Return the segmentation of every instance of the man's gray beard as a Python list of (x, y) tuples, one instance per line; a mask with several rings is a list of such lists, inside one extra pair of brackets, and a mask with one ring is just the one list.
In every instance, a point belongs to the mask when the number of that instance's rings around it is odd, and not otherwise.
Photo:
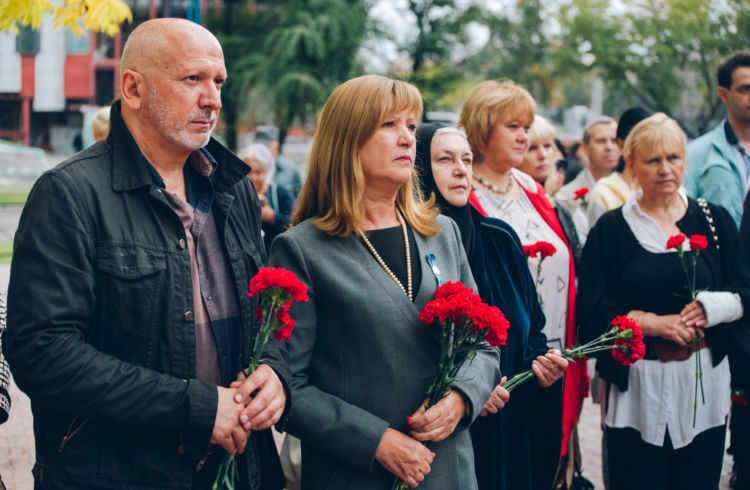
[[(196, 150), (205, 146), (208, 142), (215, 124), (214, 114), (209, 111), (197, 114), (191, 114), (182, 122), (182, 126), (173, 126), (173, 122), (170, 117), (170, 109), (168, 105), (159, 94), (155, 85), (150, 85), (146, 105), (144, 108), (144, 115), (164, 138), (171, 143), (178, 145), (191, 150)], [(204, 129), (205, 137), (197, 140), (190, 136), (186, 129), (189, 122), (197, 118), (210, 119), (214, 122), (211, 128)]]

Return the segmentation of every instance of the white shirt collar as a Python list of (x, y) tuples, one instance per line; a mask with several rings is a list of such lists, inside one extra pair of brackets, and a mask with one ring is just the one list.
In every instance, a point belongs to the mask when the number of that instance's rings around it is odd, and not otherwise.
[[(666, 248), (666, 243), (669, 238), (662, 230), (654, 219), (642, 211), (638, 203), (638, 199), (642, 196), (642, 191), (637, 189), (625, 203), (622, 208), (622, 212), (625, 219), (631, 230), (642, 247), (650, 252), (657, 253), (664, 253), (669, 251)], [(688, 201), (685, 189), (681, 186), (678, 190), (678, 194), (681, 198), (687, 207)], [(683, 250), (688, 250), (689, 246), (687, 240), (683, 245)]]

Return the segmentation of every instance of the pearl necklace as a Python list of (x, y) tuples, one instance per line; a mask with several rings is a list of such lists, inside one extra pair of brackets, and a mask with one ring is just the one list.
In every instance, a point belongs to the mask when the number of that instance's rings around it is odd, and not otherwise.
[(410, 301), (413, 301), (412, 286), (412, 275), (410, 249), (407, 227), (404, 219), (397, 207), (396, 210), (397, 216), (403, 232), (405, 247), (407, 275), (407, 290), (403, 285), (395, 274), (389, 268), (375, 249), (364, 233), (358, 226), (356, 230), (372, 254), (380, 265), (390, 277), (408, 297)]
[(508, 193), (513, 188), (514, 180), (512, 176), (513, 175), (509, 175), (509, 180), (507, 186), (503, 189), (495, 186), (483, 178), (475, 171), (473, 171), (473, 178), (479, 182), (483, 186), (493, 192), (504, 195)]

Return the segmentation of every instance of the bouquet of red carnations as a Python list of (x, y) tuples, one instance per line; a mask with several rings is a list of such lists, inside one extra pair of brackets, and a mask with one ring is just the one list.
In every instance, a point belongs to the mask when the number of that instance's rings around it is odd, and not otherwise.
[[(496, 307), (485, 304), (477, 294), (459, 282), (449, 282), (440, 286), (435, 292), (435, 298), (426, 304), (418, 316), (424, 324), (436, 327), (433, 331), (438, 339), (441, 351), (436, 374), (427, 392), (426, 410), (433, 406), (450, 393), (450, 386), (465, 361), (473, 356), (478, 345), (484, 341), (493, 346), (505, 345), (509, 323), (501, 311)], [(409, 487), (397, 477), (392, 488), (401, 490)]]
[[(641, 328), (636, 321), (626, 316), (616, 316), (610, 323), (611, 328), (599, 337), (583, 345), (576, 345), (563, 351), (561, 355), (564, 359), (574, 362), (574, 359), (597, 352), (611, 350), (613, 357), (627, 367), (643, 357), (646, 351)], [(517, 374), (502, 385), (509, 392), (518, 386), (535, 377), (534, 372), (530, 369)]]
[[(247, 377), (258, 368), (264, 346), (272, 335), (276, 341), (288, 340), (294, 328), (294, 321), (289, 314), (289, 309), (293, 301), (308, 302), (307, 287), (299, 281), (294, 273), (282, 268), (265, 267), (260, 269), (257, 275), (252, 278), (249, 284), (249, 297), (259, 297), (255, 312), (260, 325), (255, 337), (252, 353), (248, 368), (243, 372)], [(234, 454), (227, 454), (223, 460), (219, 468), (212, 490), (224, 489), (229, 490), (236, 488), (238, 481), (238, 469)]]

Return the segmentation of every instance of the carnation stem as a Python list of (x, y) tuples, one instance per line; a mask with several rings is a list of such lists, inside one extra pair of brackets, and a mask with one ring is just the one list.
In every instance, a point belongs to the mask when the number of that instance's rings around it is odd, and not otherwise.
[[(562, 353), (561, 357), (569, 361), (573, 361), (573, 359), (580, 358), (593, 353), (615, 349), (625, 348), (627, 346), (621, 346), (614, 344), (607, 344), (606, 342), (619, 338), (624, 338), (633, 333), (630, 329), (616, 333), (616, 327), (595, 339), (581, 346), (575, 346), (566, 350)], [(501, 386), (510, 392), (518, 386), (535, 377), (534, 372), (530, 369), (521, 372), (515, 375)]]

